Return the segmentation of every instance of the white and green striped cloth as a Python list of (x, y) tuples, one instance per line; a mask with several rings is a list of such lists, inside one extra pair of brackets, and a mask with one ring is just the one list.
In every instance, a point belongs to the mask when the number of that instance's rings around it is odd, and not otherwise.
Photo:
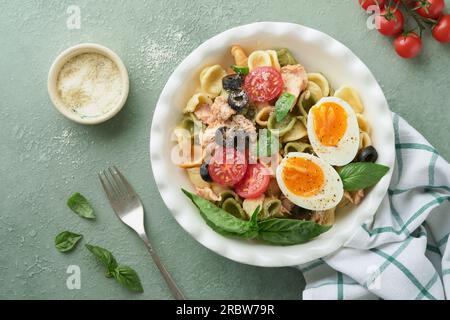
[(450, 164), (413, 128), (405, 121), (394, 113), (394, 122), (396, 145), (396, 165), (390, 187), (373, 220), (362, 225), (356, 233), (344, 246), (334, 254), (299, 267), (305, 278), (307, 285), (303, 293), (303, 299), (425, 299), (430, 300), (450, 298), (450, 246), (447, 245), (450, 231)]

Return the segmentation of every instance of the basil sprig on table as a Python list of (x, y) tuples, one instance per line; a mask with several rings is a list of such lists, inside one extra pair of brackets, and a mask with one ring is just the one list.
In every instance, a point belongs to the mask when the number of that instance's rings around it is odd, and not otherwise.
[(102, 262), (103, 265), (107, 268), (106, 277), (112, 277), (112, 271), (118, 267), (117, 261), (110, 251), (107, 250), (101, 247), (88, 244), (85, 244), (86, 248), (97, 257), (98, 260)]
[(77, 244), (82, 237), (82, 235), (78, 234), (68, 231), (64, 231), (60, 233), (55, 237), (55, 246), (58, 251), (63, 252), (68, 252), (74, 249)]
[(95, 219), (95, 216), (94, 211), (92, 207), (85, 197), (79, 193), (75, 193), (68, 199), (67, 203), (68, 207), (74, 212), (78, 214), (80, 216), (87, 219)]
[(232, 65), (231, 68), (232, 70), (238, 74), (245, 76), (246, 75), (249, 73), (249, 67), (243, 66)]
[(213, 203), (194, 194), (182, 189), (183, 193), (196, 205), (207, 224), (214, 230), (222, 235), (250, 239), (258, 239), (276, 245), (291, 245), (304, 243), (319, 235), (324, 232), (328, 231), (331, 227), (317, 224), (311, 221), (288, 219), (271, 219), (258, 222), (257, 218), (260, 210), (257, 208), (249, 221), (242, 220), (237, 218), (213, 204)]
[(107, 270), (105, 276), (109, 278), (112, 277), (119, 283), (126, 288), (132, 291), (138, 292), (142, 292), (144, 291), (139, 277), (136, 271), (130, 267), (121, 265), (119, 265), (114, 257), (110, 251), (101, 247), (88, 244), (86, 244), (87, 249), (93, 253), (105, 266)]
[(287, 115), (294, 105), (296, 100), (296, 98), (293, 94), (285, 92), (280, 96), (275, 105), (276, 119), (277, 122), (281, 122)]
[(112, 275), (116, 280), (119, 283), (124, 287), (132, 291), (137, 292), (144, 292), (143, 288), (140, 281), (139, 277), (136, 271), (130, 267), (126, 266), (119, 266), (113, 270)]
[(373, 163), (365, 162), (358, 162), (354, 163), (351, 163), (339, 169), (338, 172), (343, 182), (344, 190), (351, 191), (355, 191), (363, 189), (370, 187), (374, 185), (389, 171), (389, 167), (382, 165)]

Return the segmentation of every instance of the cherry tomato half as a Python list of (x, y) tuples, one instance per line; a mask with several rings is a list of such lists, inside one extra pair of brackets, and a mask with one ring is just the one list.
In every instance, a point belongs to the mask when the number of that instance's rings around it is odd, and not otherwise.
[(271, 67), (260, 67), (253, 70), (246, 76), (244, 86), (245, 90), (249, 96), (251, 100), (258, 102), (267, 102), (272, 100), (276, 98), (281, 94), (283, 87), (283, 82), (281, 74), (275, 69)]
[(397, 37), (394, 41), (394, 46), (397, 53), (400, 56), (407, 59), (417, 57), (415, 56), (419, 55), (423, 47), (421, 38), (415, 33), (410, 33), (406, 35), (401, 35)]
[(404, 24), (404, 18), (402, 13), (399, 9), (390, 7), (382, 10), (381, 9), (380, 16), (377, 18), (380, 26), (378, 30), (380, 33), (386, 36), (393, 36), (398, 34), (402, 31)]
[(416, 1), (415, 6), (416, 7), (418, 7), (417, 12), (422, 16), (426, 18), (436, 19), (440, 17), (442, 14), (445, 7), (445, 1), (443, 0), (423, 0), (419, 1)]
[(383, 8), (385, 4), (385, 0), (359, 0), (359, 2), (361, 6), (364, 10), (367, 10), (370, 6), (374, 5), (378, 5), (381, 8)]
[(233, 186), (242, 180), (247, 170), (247, 162), (244, 154), (232, 148), (217, 148), (213, 157), (212, 157), (208, 167), (208, 171), (210, 176), (213, 181), (221, 185), (226, 186)]
[(440, 18), (440, 19), (437, 24), (433, 27), (432, 33), (434, 38), (438, 41), (442, 43), (450, 43), (450, 15), (445, 15)]
[(270, 181), (270, 177), (268, 169), (260, 163), (255, 164), (249, 164), (246, 173), (244, 177), (234, 188), (235, 192), (240, 196), (247, 199), (256, 198), (263, 194), (267, 189)]

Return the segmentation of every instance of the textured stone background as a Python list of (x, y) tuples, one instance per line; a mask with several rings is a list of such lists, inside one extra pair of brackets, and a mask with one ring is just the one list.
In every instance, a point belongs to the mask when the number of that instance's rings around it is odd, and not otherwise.
[[(299, 23), (324, 31), (350, 47), (371, 69), (383, 88), (392, 110), (403, 116), (425, 135), (446, 158), (450, 158), (449, 133), (450, 112), (449, 91), (450, 46), (441, 46), (429, 38), (425, 41), (425, 53), (416, 61), (407, 61), (397, 58), (388, 40), (365, 28), (365, 15), (354, 0), (212, 1), (113, 1), (0, 1), (0, 78), (0, 298), (141, 298), (153, 299), (171, 297), (140, 240), (117, 220), (105, 199), (95, 174), (110, 164), (118, 165), (137, 189), (146, 207), (147, 229), (162, 258), (187, 297), (200, 299), (221, 298), (278, 299), (299, 298), (304, 284), (300, 272), (291, 268), (267, 269), (242, 265), (226, 260), (199, 245), (179, 227), (163, 204), (151, 175), (148, 146), (150, 122), (159, 93), (172, 71), (184, 57), (206, 39), (231, 27), (257, 21), (283, 21)], [(127, 104), (122, 112), (106, 124), (90, 127), (75, 124), (59, 115), (52, 107), (46, 91), (47, 71), (57, 54), (71, 45), (87, 41), (96, 42), (111, 48), (121, 56), (130, 71), (131, 89)], [(53, 247), (54, 236), (65, 228), (85, 235), (84, 243), (89, 242), (103, 246), (113, 251), (120, 262), (135, 267), (141, 276), (145, 292), (141, 295), (130, 294), (102, 274), (102, 268), (83, 247), (70, 254), (61, 255)], [(82, 220), (68, 210), (65, 204), (67, 197), (74, 191), (83, 192), (92, 202), (99, 218), (94, 222)], [(66, 288), (66, 267), (72, 264), (80, 265), (82, 273), (82, 289), (71, 291)], [(66, 26), (66, 9), (71, 4), (79, 5), (82, 13), (82, 30), (69, 30)]]

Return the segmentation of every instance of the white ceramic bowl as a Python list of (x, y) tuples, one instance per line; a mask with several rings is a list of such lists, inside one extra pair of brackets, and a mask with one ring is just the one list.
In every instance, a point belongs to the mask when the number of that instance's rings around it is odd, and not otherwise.
[[(129, 79), (127, 70), (124, 64), (118, 55), (111, 50), (103, 46), (92, 43), (82, 43), (69, 48), (62, 52), (54, 61), (50, 69), (48, 77), (48, 93), (56, 109), (67, 118), (78, 123), (90, 125), (98, 124), (107, 121), (116, 115), (123, 107), (127, 99), (129, 91)], [(118, 103), (107, 112), (95, 117), (83, 117), (67, 108), (62, 102), (57, 89), (57, 82), (59, 73), (62, 67), (72, 58), (83, 53), (96, 53), (101, 54), (110, 59), (115, 63), (118, 68), (121, 75), (123, 89), (121, 98)]]
[(366, 108), (365, 114), (373, 128), (373, 143), (379, 154), (378, 162), (393, 168), (395, 158), (394, 135), (391, 114), (383, 92), (372, 74), (362, 61), (346, 47), (326, 34), (310, 28), (294, 24), (273, 22), (262, 22), (242, 26), (228, 30), (206, 41), (190, 54), (176, 69), (167, 82), (156, 107), (152, 123), (150, 145), (151, 158), (154, 177), (164, 202), (182, 227), (203, 245), (221, 255), (235, 261), (252, 265), (272, 267), (298, 265), (328, 255), (342, 246), (363, 222), (370, 221), (380, 204), (387, 190), (392, 173), (392, 169), (368, 194), (360, 205), (338, 211), (336, 222), (332, 229), (307, 243), (293, 246), (275, 246), (257, 242), (223, 237), (207, 226), (194, 206), (180, 191), (181, 187), (194, 190), (185, 172), (171, 162), (171, 150), (174, 144), (171, 140), (172, 131), (182, 117), (181, 109), (193, 93), (197, 84), (200, 70), (205, 66), (219, 63), (224, 66), (232, 64), (229, 51), (231, 44), (239, 44), (249, 50), (288, 47), (309, 72), (323, 72), (335, 89), (344, 84), (353, 86), (360, 94)]

